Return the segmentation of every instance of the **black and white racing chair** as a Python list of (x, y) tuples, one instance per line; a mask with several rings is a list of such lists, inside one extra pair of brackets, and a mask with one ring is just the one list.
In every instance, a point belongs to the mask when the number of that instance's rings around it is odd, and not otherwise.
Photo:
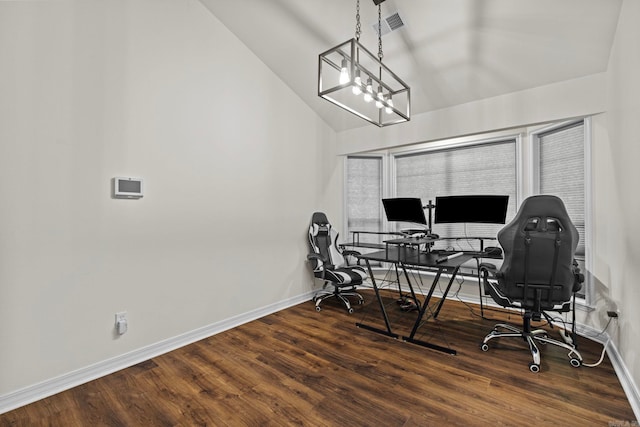
[(323, 288), (314, 296), (313, 300), (317, 311), (321, 311), (320, 305), (324, 300), (335, 297), (344, 304), (349, 313), (354, 313), (349, 297), (357, 299), (358, 304), (362, 304), (364, 300), (362, 296), (356, 292), (356, 287), (362, 284), (367, 277), (366, 271), (360, 265), (349, 266), (344, 258), (359, 254), (358, 252), (346, 250), (342, 252), (338, 249), (337, 240), (339, 234), (332, 227), (324, 213), (320, 212), (314, 212), (309, 229), (309, 238), (310, 252), (306, 257), (312, 264), (315, 277), (324, 281)]
[[(540, 321), (543, 315), (550, 322), (550, 317), (544, 312), (571, 312), (576, 292), (581, 289), (584, 278), (580, 271), (574, 258), (579, 237), (576, 228), (571, 221), (562, 200), (552, 195), (531, 196), (523, 202), (514, 219), (498, 233), (498, 240), (504, 251), (504, 260), (500, 270), (489, 264), (481, 264), (480, 269), (483, 275), (485, 290), (499, 306), (518, 308), (523, 311), (523, 320), (522, 329), (505, 323), (498, 324), (484, 339), (480, 346), (483, 351), (489, 351), (489, 341), (499, 338), (514, 337), (522, 339), (528, 344), (533, 359), (529, 366), (532, 372), (538, 372), (540, 368), (540, 352), (536, 343), (550, 344), (567, 349), (571, 365), (575, 367), (582, 366), (582, 357), (573, 344), (550, 338), (546, 329), (531, 330), (531, 320)], [(575, 311), (574, 309), (572, 340), (575, 344)]]

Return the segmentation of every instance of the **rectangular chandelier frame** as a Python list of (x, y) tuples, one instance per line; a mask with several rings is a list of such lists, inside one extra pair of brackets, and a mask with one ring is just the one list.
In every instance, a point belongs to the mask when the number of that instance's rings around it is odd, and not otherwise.
[[(318, 95), (323, 98), (365, 120), (380, 127), (406, 122), (410, 120), (410, 87), (355, 39), (351, 39), (320, 54), (318, 68)], [(370, 78), (372, 92), (367, 92), (366, 83)], [(369, 102), (365, 101), (365, 96), (369, 94)], [(345, 68), (349, 76), (345, 76)], [(378, 92), (384, 96), (378, 97)]]

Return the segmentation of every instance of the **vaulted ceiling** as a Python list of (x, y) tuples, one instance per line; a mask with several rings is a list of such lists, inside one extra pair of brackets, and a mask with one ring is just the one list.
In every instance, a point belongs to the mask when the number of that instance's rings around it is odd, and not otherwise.
[[(387, 0), (382, 3), (382, 18), (398, 13), (404, 25), (382, 37), (384, 63), (411, 87), (412, 115), (601, 72), (606, 70), (622, 0)], [(318, 54), (355, 36), (356, 0), (200, 0), (210, 11), (336, 131), (371, 125), (317, 96)], [(377, 35), (372, 25), (377, 24), (378, 11), (372, 0), (360, 0), (360, 11), (362, 26), (361, 43), (375, 54), (378, 48)]]

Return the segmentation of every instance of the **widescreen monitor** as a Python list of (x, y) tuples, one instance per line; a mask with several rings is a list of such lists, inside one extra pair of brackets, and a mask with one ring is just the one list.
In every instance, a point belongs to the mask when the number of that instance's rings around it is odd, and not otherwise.
[(424, 209), (420, 198), (393, 198), (389, 199), (382, 199), (383, 204), (388, 221), (410, 222), (427, 225), (427, 222), (424, 213)]
[(509, 196), (505, 195), (463, 195), (461, 196), (452, 196), (436, 197), (436, 202), (434, 223), (482, 223), (505, 224)]

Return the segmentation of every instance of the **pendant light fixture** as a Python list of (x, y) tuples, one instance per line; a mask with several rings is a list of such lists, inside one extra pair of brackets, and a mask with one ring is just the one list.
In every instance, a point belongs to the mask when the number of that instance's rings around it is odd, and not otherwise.
[(360, 18), (360, 1), (356, 0), (356, 26), (355, 37), (319, 55), (318, 95), (332, 103), (380, 127), (410, 121), (410, 88), (394, 73), (382, 63), (383, 57), (381, 27), (381, 3), (385, 0), (374, 0), (374, 4), (378, 6), (378, 53), (377, 57), (360, 44), (361, 27)]

